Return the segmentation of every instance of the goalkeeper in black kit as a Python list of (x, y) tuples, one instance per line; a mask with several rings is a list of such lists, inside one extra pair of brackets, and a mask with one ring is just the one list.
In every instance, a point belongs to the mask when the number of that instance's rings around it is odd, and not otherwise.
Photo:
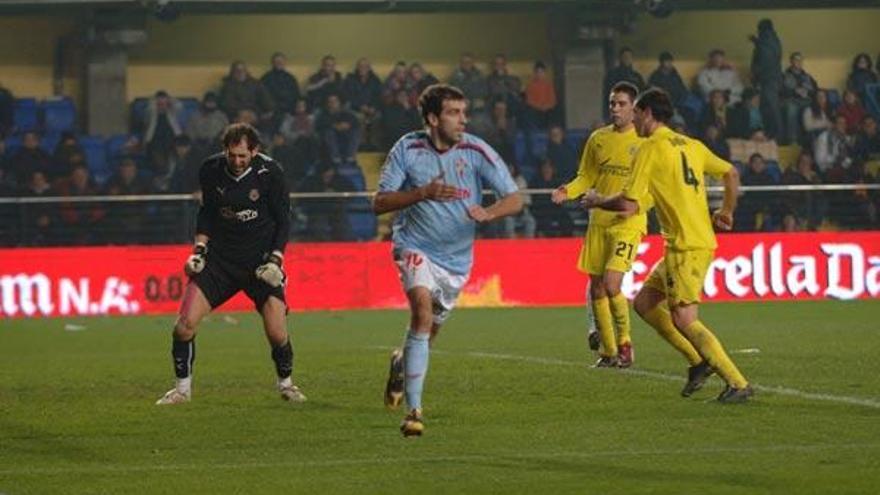
[(292, 383), (293, 351), (286, 327), (287, 308), (284, 292), (283, 252), (289, 235), (289, 196), (280, 165), (259, 151), (260, 139), (256, 130), (248, 124), (231, 124), (225, 131), (222, 139), (224, 152), (205, 159), (199, 173), (202, 201), (198, 216), (194, 250), (186, 261), (184, 269), (189, 277), (173, 332), (172, 353), (177, 385), (157, 401), (158, 405), (180, 404), (191, 400), (193, 364), (195, 357), (195, 337), (199, 323), (203, 317), (242, 290), (254, 303), (261, 316), (278, 377), (278, 391), (283, 399), (294, 403), (306, 401), (305, 395)]

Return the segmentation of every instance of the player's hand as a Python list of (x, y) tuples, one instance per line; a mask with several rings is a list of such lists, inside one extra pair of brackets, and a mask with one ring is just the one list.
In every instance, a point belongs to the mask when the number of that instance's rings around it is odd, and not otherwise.
[(494, 216), (481, 206), (476, 204), (470, 206), (467, 211), (470, 218), (479, 223), (491, 222), (494, 218)]
[(443, 181), (442, 176), (438, 176), (432, 180), (429, 184), (422, 186), (420, 193), (422, 198), (437, 201), (450, 201), (459, 199), (459, 189), (456, 187), (448, 184)]
[(591, 209), (596, 207), (601, 201), (602, 197), (597, 193), (595, 189), (591, 189), (584, 194), (580, 201), (581, 206), (586, 209)]
[(733, 217), (732, 212), (723, 209), (719, 209), (714, 212), (712, 216), (713, 223), (717, 228), (721, 230), (728, 231), (732, 230), (733, 224)]
[(192, 276), (201, 272), (204, 268), (206, 264), (207, 246), (203, 243), (197, 243), (194, 247), (193, 252), (186, 260), (184, 268), (186, 275)]
[(269, 255), (266, 262), (256, 268), (255, 273), (256, 277), (272, 287), (279, 287), (283, 285), (286, 279), (286, 276), (281, 266), (282, 262), (281, 256), (276, 252)]
[(551, 199), (553, 203), (559, 205), (569, 198), (567, 198), (567, 191), (565, 186), (560, 186), (551, 193)]

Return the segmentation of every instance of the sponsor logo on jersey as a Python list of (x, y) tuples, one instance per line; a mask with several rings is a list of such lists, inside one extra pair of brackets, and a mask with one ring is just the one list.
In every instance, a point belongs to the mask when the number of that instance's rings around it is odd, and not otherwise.
[(251, 201), (255, 202), (260, 198), (260, 194), (258, 189), (254, 188), (255, 189), (251, 189), (248, 196)]

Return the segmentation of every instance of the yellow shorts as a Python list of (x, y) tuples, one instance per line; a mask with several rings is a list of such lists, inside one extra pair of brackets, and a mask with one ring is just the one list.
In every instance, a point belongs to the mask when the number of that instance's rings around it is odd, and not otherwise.
[(696, 303), (700, 303), (705, 278), (709, 267), (714, 257), (714, 250), (671, 251), (667, 250), (662, 261), (653, 270), (644, 285), (650, 287), (666, 294), (669, 305), (678, 305)]
[(578, 269), (583, 272), (599, 276), (609, 270), (625, 273), (629, 271), (636, 256), (642, 236), (641, 231), (630, 229), (597, 227), (589, 226), (578, 260)]

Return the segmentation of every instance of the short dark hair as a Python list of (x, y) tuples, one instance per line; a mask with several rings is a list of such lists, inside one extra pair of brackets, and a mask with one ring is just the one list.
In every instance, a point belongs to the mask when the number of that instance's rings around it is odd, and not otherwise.
[(665, 124), (671, 120), (674, 114), (674, 108), (668, 93), (659, 88), (653, 87), (646, 90), (639, 95), (635, 102), (635, 106), (641, 110), (650, 109), (652, 115), (655, 120)]
[(637, 97), (639, 93), (639, 89), (633, 84), (627, 81), (620, 81), (612, 86), (611, 90), (611, 94), (621, 92), (625, 93), (630, 96), (630, 101), (634, 102)]
[(262, 145), (261, 142), (259, 132), (251, 125), (244, 123), (232, 123), (225, 130), (222, 137), (222, 142), (225, 149), (237, 145), (243, 139), (247, 139), (247, 146), (249, 150), (253, 150)]
[(446, 84), (441, 83), (428, 86), (421, 94), (418, 103), (423, 120), (427, 125), (428, 121), (428, 115), (433, 114), (439, 117), (443, 108), (443, 102), (449, 100), (457, 101), (466, 99), (464, 93), (456, 87)]
[(618, 57), (622, 56), (623, 54), (628, 52), (632, 54), (633, 52), (633, 50), (628, 46), (623, 46), (618, 52)]
[(718, 55), (724, 56), (725, 55), (725, 51), (721, 49), (715, 48), (717, 49), (714, 49), (709, 52), (709, 56), (710, 58), (715, 56)]
[(666, 61), (670, 61), (674, 60), (674, 57), (671, 52), (667, 51), (664, 51), (659, 54), (659, 62), (662, 63)]

